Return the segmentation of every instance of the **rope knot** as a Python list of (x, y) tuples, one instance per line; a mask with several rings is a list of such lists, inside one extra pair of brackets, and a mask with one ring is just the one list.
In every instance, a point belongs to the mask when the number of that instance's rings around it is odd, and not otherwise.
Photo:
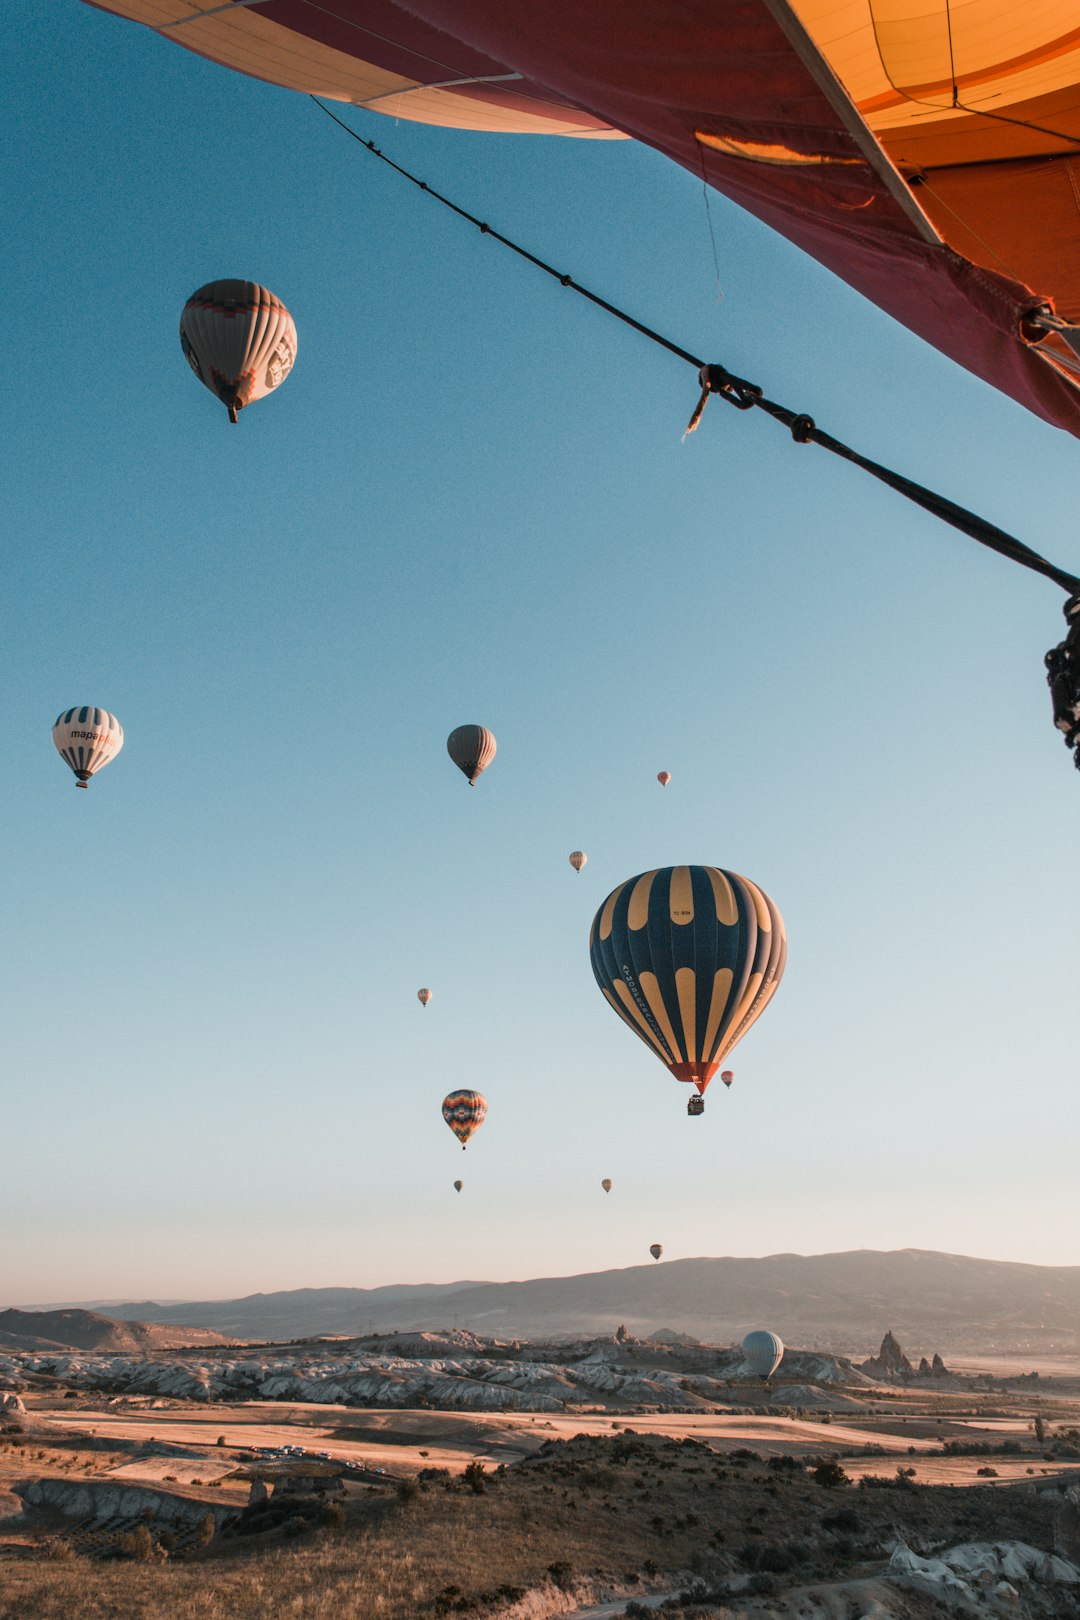
[(816, 430), (816, 424), (811, 416), (803, 414), (795, 417), (791, 422), (790, 429), (793, 439), (799, 444), (811, 443)]

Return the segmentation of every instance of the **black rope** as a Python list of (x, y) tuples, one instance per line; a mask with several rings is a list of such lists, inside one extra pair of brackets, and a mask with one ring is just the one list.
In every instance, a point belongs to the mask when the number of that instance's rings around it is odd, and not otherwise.
[(797, 443), (812, 443), (857, 466), (936, 517), (1008, 559), (1053, 581), (1072, 597), (1080, 592), (1080, 578), (1054, 565), (1018, 539), (956, 503), (871, 460), (816, 426), (812, 418), (766, 398), (759, 386), (728, 372), (722, 365), (708, 364), (550, 265), (453, 202), (387, 156), (374, 142), (361, 136), (313, 95), (314, 104), (351, 138), (416, 187), (566, 287), (574, 291), (653, 342), (698, 369), (702, 397), (690, 425), (695, 427), (707, 398), (714, 393), (739, 410), (759, 409), (788, 428)]

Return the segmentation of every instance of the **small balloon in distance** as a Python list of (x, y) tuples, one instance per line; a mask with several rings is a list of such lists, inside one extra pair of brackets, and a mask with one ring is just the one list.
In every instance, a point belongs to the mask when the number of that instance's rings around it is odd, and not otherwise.
[(610, 1178), (604, 1178), (601, 1182), (601, 1186), (605, 1193), (609, 1193), (612, 1189), (613, 1183)]
[(201, 286), (186, 302), (180, 318), (180, 341), (185, 356), (197, 379), (226, 405), (231, 422), (236, 423), (241, 410), (276, 390), (292, 370), (297, 351), (297, 335), (294, 321), (284, 304), (269, 289), (251, 281), (224, 279)]
[(587, 856), (583, 851), (577, 850), (570, 853), (568, 858), (569, 862), (576, 872), (580, 872), (587, 862)]
[(750, 1373), (765, 1379), (770, 1378), (779, 1365), (784, 1353), (784, 1343), (776, 1333), (766, 1330), (755, 1330), (746, 1335), (742, 1341), (741, 1345)]
[(453, 1182), (454, 1190), (459, 1194), (461, 1193), (463, 1186), (463, 1182), (459, 1179)]
[(471, 1137), (483, 1122), (488, 1106), (486, 1100), (480, 1093), (470, 1090), (460, 1090), (447, 1095), (442, 1104), (442, 1112), (445, 1122), (461, 1143), (463, 1152)]
[(657, 779), (661, 786), (666, 788), (671, 779), (671, 775), (668, 771), (664, 770), (658, 773)]
[(655, 1261), (659, 1261), (663, 1253), (663, 1244), (655, 1243), (650, 1245), (649, 1251)]
[(491, 731), (480, 725), (470, 724), (456, 727), (447, 738), (447, 751), (452, 761), (466, 776), (470, 786), (474, 785), (480, 775), (494, 759), (497, 750), (496, 739)]
[(107, 710), (91, 705), (82, 705), (61, 712), (51, 729), (54, 746), (76, 777), (76, 786), (85, 789), (91, 777), (114, 759), (124, 746), (124, 732), (119, 720)]
[(735, 1078), (734, 1071), (730, 1070), (722, 1070), (719, 1078), (726, 1087), (730, 1088)]
[(430, 1003), (433, 993), (430, 988), (424, 987), (417, 990), (417, 996), (422, 1006), (426, 1007)]

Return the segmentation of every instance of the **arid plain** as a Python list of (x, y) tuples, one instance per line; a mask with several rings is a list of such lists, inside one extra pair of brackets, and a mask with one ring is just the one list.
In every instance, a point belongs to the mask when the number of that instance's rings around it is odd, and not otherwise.
[[(146, 1357), (24, 1353), (4, 1357), (4, 1383), (21, 1387), (4, 1415), (0, 1463), (0, 1615), (6, 1620), (60, 1617), (257, 1617), (267, 1613), (403, 1620), (452, 1613), (530, 1620), (561, 1613), (639, 1614), (664, 1601), (670, 1614), (915, 1620), (951, 1607), (957, 1612), (1070, 1619), (1080, 1611), (1080, 1364), (1069, 1356), (972, 1359), (920, 1371), (889, 1338), (871, 1359), (791, 1349), (770, 1385), (745, 1375), (738, 1352), (675, 1335), (661, 1341), (606, 1337), (556, 1345), (510, 1344), (454, 1332), (160, 1350)], [(258, 1367), (276, 1383), (361, 1376), (390, 1378), (436, 1379), (457, 1406), (379, 1404), (367, 1395), (340, 1400), (237, 1398), (235, 1383)], [(197, 1397), (140, 1390), (149, 1377), (165, 1388), (201, 1379)], [(495, 1398), (499, 1409), (470, 1410), (466, 1402)]]

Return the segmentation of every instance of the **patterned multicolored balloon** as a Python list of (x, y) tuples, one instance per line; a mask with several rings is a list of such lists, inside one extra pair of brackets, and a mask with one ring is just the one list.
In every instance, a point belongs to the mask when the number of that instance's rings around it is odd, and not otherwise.
[(120, 722), (113, 714), (100, 708), (87, 705), (63, 711), (58, 717), (52, 729), (53, 744), (76, 776), (76, 786), (85, 789), (91, 776), (114, 759), (123, 747), (124, 733)]
[(261, 399), (281, 385), (293, 367), (297, 351), (297, 331), (289, 311), (273, 293), (258, 284), (240, 280), (218, 280), (200, 288), (188, 299), (180, 319), (180, 339), (185, 356), (198, 379), (226, 405), (231, 422), (237, 422), (240, 410)]
[(445, 1121), (461, 1143), (463, 1151), (471, 1137), (483, 1122), (487, 1111), (487, 1100), (476, 1091), (462, 1090), (450, 1094), (443, 1100), (442, 1113)]
[(587, 855), (582, 851), (573, 851), (569, 856), (569, 861), (573, 868), (579, 873), (587, 862)]
[(675, 866), (647, 872), (620, 884), (607, 898), (594, 917), (590, 939), (591, 962), (596, 981), (610, 1006), (679, 1080), (692, 1083), (702, 1095), (725, 1056), (765, 1010), (779, 983), (786, 963), (786, 938), (782, 916), (768, 895), (749, 879), (715, 867)]
[(429, 988), (425, 987), (418, 990), (417, 996), (422, 1005), (426, 1007), (432, 999), (433, 991)]
[(735, 1078), (734, 1071), (728, 1070), (723, 1070), (720, 1075), (721, 1080), (725, 1087), (730, 1088)]
[(450, 758), (467, 777), (471, 787), (477, 779), (496, 756), (496, 739), (491, 731), (481, 725), (462, 725), (453, 730), (447, 740), (447, 748)]

